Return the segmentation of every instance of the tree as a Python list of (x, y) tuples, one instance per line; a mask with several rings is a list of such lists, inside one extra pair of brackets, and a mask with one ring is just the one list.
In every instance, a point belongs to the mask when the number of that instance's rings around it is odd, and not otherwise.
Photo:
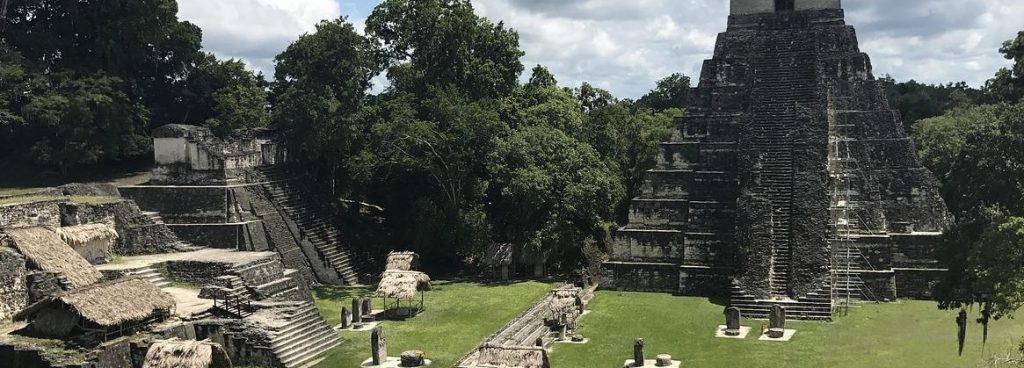
[(269, 124), (268, 101), (267, 91), (261, 75), (257, 75), (247, 69), (244, 63), (239, 60), (232, 59), (221, 61), (211, 54), (206, 54), (190, 67), (186, 77), (175, 84), (179, 90), (178, 107), (170, 116), (170, 121), (185, 124), (199, 123), (212, 129), (215, 134), (222, 136), (236, 129), (264, 127)]
[(1014, 40), (1007, 40), (999, 51), (1003, 54), (1006, 59), (1013, 61), (1014, 65), (1010, 68), (1002, 68), (996, 73), (995, 77), (987, 82), (985, 88), (986, 92), (998, 101), (1017, 102), (1024, 98), (1024, 31), (1020, 31)]
[(911, 126), (923, 119), (939, 116), (952, 109), (977, 103), (983, 100), (983, 95), (981, 91), (970, 87), (964, 82), (931, 85), (917, 82), (913, 80), (905, 82), (898, 82), (888, 76), (879, 78), (888, 100), (893, 109), (899, 111), (904, 122)]
[(1024, 263), (1024, 248), (1018, 236), (1024, 234), (1021, 219), (1024, 215), (1024, 191), (1018, 180), (1024, 173), (1024, 154), (1018, 148), (1024, 145), (1024, 104), (1008, 106), (990, 106), (976, 107), (964, 112), (951, 112), (942, 119), (926, 120), (922, 122), (924, 127), (938, 131), (942, 129), (941, 125), (967, 118), (974, 120), (961, 123), (958, 132), (929, 135), (930, 139), (922, 141), (922, 151), (931, 153), (933, 157), (948, 157), (953, 160), (948, 166), (948, 174), (942, 176), (943, 195), (958, 221), (945, 237), (941, 257), (950, 272), (936, 290), (943, 308), (952, 308), (980, 304), (996, 318), (1008, 316), (1024, 305), (1021, 286), (1024, 276), (1016, 274)]
[(38, 1), (12, 1), (8, 10), (7, 27), (4, 36), (12, 47), (20, 51), (27, 59), (39, 64), (39, 69), (52, 71), (65, 70), (83, 75), (101, 72), (108, 76), (121, 78), (127, 95), (143, 101), (153, 113), (154, 121), (168, 121), (165, 114), (175, 109), (167, 104), (175, 99), (174, 82), (183, 76), (188, 66), (201, 56), (201, 30), (193, 24), (177, 20), (178, 7), (175, 0), (89, 0), (75, 1), (42, 0)]
[(599, 109), (618, 102), (612, 94), (606, 90), (594, 87), (587, 82), (583, 82), (581, 86), (574, 91), (576, 97), (580, 102), (583, 112), (586, 113)]
[(302, 35), (283, 52), (276, 57), (275, 81), (272, 88), (275, 96), (283, 95), (290, 88), (298, 84), (317, 85), (329, 88), (343, 111), (347, 113), (355, 112), (362, 104), (371, 85), (370, 79), (379, 72), (379, 67), (373, 55), (372, 46), (369, 40), (359, 34), (345, 17), (330, 21), (323, 21), (317, 25), (314, 33)]
[[(338, 169), (344, 166), (344, 158), (358, 151), (359, 127), (355, 126), (353, 117), (364, 104), (371, 79), (377, 69), (369, 41), (357, 33), (354, 27), (343, 18), (330, 21), (323, 21), (317, 25), (314, 33), (302, 35), (283, 52), (276, 57), (275, 80), (272, 87), (274, 104), (273, 123), (287, 139), (294, 151), (312, 162), (318, 162), (326, 167), (332, 182), (337, 179)], [(229, 95), (221, 97), (230, 101), (235, 98)]]
[(687, 106), (691, 97), (691, 81), (689, 77), (681, 73), (675, 73), (665, 78), (658, 81), (655, 88), (647, 94), (638, 100), (638, 104), (646, 106), (656, 111), (661, 111), (674, 108), (677, 109), (683, 109)]
[(554, 87), (558, 85), (557, 81), (547, 68), (540, 65), (538, 65), (533, 68), (531, 76), (525, 87), (528, 89), (542, 89)]
[(615, 173), (607, 168), (594, 150), (584, 143), (575, 140), (553, 127), (541, 125), (528, 127), (515, 132), (506, 139), (497, 139), (496, 148), (486, 159), (493, 183), (489, 212), (493, 227), (500, 239), (526, 245), (553, 255), (553, 259), (563, 260), (567, 263), (583, 259), (583, 245), (606, 238), (613, 205), (624, 194)]
[(945, 179), (950, 177), (952, 169), (959, 159), (967, 142), (968, 137), (994, 123), (1007, 109), (1007, 105), (989, 105), (971, 106), (965, 105), (962, 107), (956, 108), (940, 116), (920, 120), (911, 129), (912, 136), (917, 146), (919, 155), (923, 164), (939, 177)]
[(622, 222), (627, 220), (629, 200), (639, 195), (646, 171), (654, 168), (660, 144), (670, 138), (672, 122), (675, 117), (683, 115), (683, 110), (672, 109), (661, 112), (656, 112), (644, 106), (638, 107), (627, 102), (616, 103), (592, 110), (587, 114), (583, 137), (590, 145), (595, 148), (607, 165), (615, 171), (625, 191), (625, 196), (622, 201), (616, 204), (616, 219)]
[(386, 0), (375, 8), (367, 20), (366, 35), (380, 43), (379, 56), (388, 68), (388, 76), (394, 88), (422, 95), (432, 86), (439, 87), (450, 85), (473, 98), (496, 98), (511, 93), (518, 85), (517, 81), (524, 68), (519, 59), (525, 54), (519, 49), (518, 33), (504, 27), (503, 23), (494, 24), (485, 18), (477, 16), (469, 0)]
[(15, 132), (18, 141), (30, 145), (23, 152), (35, 164), (58, 167), (65, 174), (71, 167), (94, 164), (142, 155), (150, 150), (150, 141), (145, 134), (145, 128), (148, 121), (148, 111), (122, 91), (122, 81), (118, 78), (99, 73), (93, 75), (53, 74), (43, 78), (21, 109), (21, 115), (24, 120), (23, 126)]

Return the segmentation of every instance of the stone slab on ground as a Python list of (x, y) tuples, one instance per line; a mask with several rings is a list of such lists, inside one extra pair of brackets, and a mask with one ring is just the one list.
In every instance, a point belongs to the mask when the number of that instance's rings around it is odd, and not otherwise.
[(768, 337), (767, 332), (761, 335), (758, 340), (761, 341), (787, 342), (791, 340), (795, 334), (797, 330), (789, 329), (785, 329), (782, 338), (772, 338)]
[(751, 327), (741, 326), (740, 329), (740, 334), (737, 336), (732, 336), (726, 335), (725, 330), (726, 332), (727, 326), (725, 325), (718, 325), (715, 335), (716, 338), (742, 339), (745, 339), (749, 334), (751, 330)]
[(623, 362), (623, 367), (649, 368), (681, 368), (681, 362), (679, 361), (673, 360), (671, 365), (658, 367), (656, 364), (656, 360), (650, 359), (645, 361), (644, 365), (640, 366), (634, 365), (634, 360), (630, 359)]
[[(366, 368), (402, 368), (401, 362), (401, 358), (397, 357), (387, 357), (386, 361), (381, 365), (372, 365), (372, 358), (365, 360), (359, 367)], [(424, 366), (430, 366), (432, 361), (426, 358)]]
[(184, 319), (190, 319), (195, 315), (201, 314), (213, 308), (214, 304), (214, 300), (198, 298), (200, 291), (196, 289), (189, 289), (173, 287), (168, 287), (161, 289), (173, 297), (176, 303), (175, 311), (175, 315)]

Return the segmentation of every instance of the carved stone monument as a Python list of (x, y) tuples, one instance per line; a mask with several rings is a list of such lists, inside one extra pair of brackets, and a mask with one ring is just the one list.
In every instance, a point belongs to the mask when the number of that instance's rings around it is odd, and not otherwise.
[(634, 367), (643, 367), (645, 364), (644, 341), (643, 338), (637, 338), (634, 340), (634, 344), (633, 363)]
[(352, 314), (347, 307), (342, 307), (341, 316), (341, 329), (349, 329), (352, 325)]
[(362, 304), (359, 298), (353, 298), (352, 301), (352, 321), (353, 325), (362, 323), (362, 317), (363, 313), (361, 312), (362, 308)]
[(738, 308), (730, 307), (725, 309), (726, 327), (725, 334), (728, 336), (739, 336), (741, 332), (741, 319), (742, 317), (741, 312)]
[[(373, 311), (372, 306), (372, 300), (369, 298), (364, 298), (360, 300), (362, 304), (361, 306), (361, 310), (362, 316), (368, 316), (372, 315)], [(363, 318), (364, 320), (367, 318)]]
[(785, 332), (786, 318), (786, 309), (779, 305), (774, 305), (771, 310), (769, 317), (769, 326), (767, 334), (770, 338), (778, 339), (783, 337)]
[(387, 359), (387, 354), (386, 339), (382, 327), (378, 326), (371, 331), (371, 357), (373, 365), (381, 365), (385, 363)]

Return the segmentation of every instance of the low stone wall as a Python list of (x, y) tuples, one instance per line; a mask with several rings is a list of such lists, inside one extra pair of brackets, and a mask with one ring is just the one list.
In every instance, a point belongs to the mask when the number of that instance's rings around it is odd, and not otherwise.
[(27, 284), (27, 290), (30, 303), (34, 303), (42, 300), (48, 297), (53, 296), (65, 291), (59, 273), (51, 272), (33, 272), (27, 276), (24, 282)]
[(223, 223), (227, 221), (227, 187), (217, 186), (131, 186), (118, 188), (123, 196), (136, 202), (142, 210), (160, 213), (166, 223)]
[(204, 285), (213, 283), (216, 277), (233, 274), (230, 272), (235, 265), (227, 263), (204, 262), (198, 261), (170, 261), (165, 264), (165, 268), (171, 278), (175, 280), (189, 283), (195, 285)]
[(115, 228), (119, 235), (118, 242), (112, 250), (115, 254), (126, 255), (138, 255), (167, 253), (181, 240), (163, 224), (158, 224), (151, 218), (143, 214), (141, 210), (133, 201), (126, 200), (120, 202), (96, 205), (67, 202), (60, 204), (61, 226), (72, 226), (84, 224), (105, 222), (113, 220)]
[(60, 226), (61, 222), (60, 209), (59, 204), (66, 201), (65, 199), (53, 199), (55, 200), (40, 201), (28, 203), (5, 205), (0, 205), (0, 228), (14, 228), (21, 227), (42, 226), (55, 229)]
[(608, 262), (602, 265), (602, 276), (600, 288), (610, 290), (622, 290), (652, 292), (668, 292), (673, 293), (678, 292), (680, 279), (679, 266), (671, 264)]
[(178, 237), (198, 246), (222, 249), (246, 249), (248, 227), (249, 223), (233, 223), (231, 224), (171, 224), (167, 225), (169, 229), (175, 233)]
[(193, 324), (195, 339), (200, 340), (208, 339), (215, 343), (221, 344), (229, 355), (233, 364), (237, 366), (272, 367), (277, 368), (283, 366), (270, 346), (269, 338), (260, 331), (245, 328), (240, 324), (231, 320), (206, 320), (197, 322)]
[(11, 248), (0, 246), (0, 281), (0, 320), (10, 319), (14, 314), (25, 308), (28, 304), (28, 289), (25, 282), (27, 271), (25, 258)]

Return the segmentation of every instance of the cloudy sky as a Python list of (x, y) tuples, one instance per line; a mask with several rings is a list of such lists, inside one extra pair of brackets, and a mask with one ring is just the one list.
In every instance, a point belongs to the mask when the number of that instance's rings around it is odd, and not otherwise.
[[(519, 32), (527, 70), (537, 63), (549, 67), (562, 85), (575, 86), (585, 81), (609, 90), (617, 96), (637, 98), (651, 88), (655, 81), (674, 72), (697, 76), (703, 60), (711, 55), (717, 33), (725, 30), (729, 0), (473, 0), (477, 12), (495, 21), (503, 21)], [(876, 75), (889, 74), (899, 80), (913, 79), (931, 83), (963, 81), (978, 87), (1006, 62), (997, 51), (1002, 42), (1024, 29), (1024, 0), (844, 0), (848, 22), (857, 28), (862, 49), (873, 57)], [(379, 0), (179, 0), (181, 18), (198, 24), (204, 30), (204, 47), (222, 57), (240, 58), (269, 76), (273, 74), (273, 57), (300, 35), (311, 30), (317, 21), (345, 15), (361, 30), (366, 17)]]

